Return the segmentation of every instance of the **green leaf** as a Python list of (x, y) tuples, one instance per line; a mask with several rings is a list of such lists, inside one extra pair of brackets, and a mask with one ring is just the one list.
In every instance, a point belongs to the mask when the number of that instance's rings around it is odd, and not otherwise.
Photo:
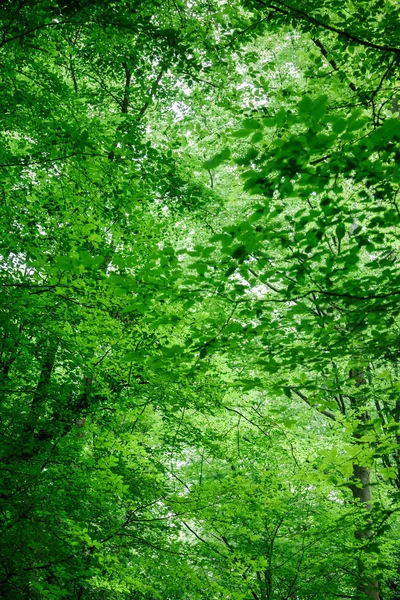
[(247, 254), (246, 246), (243, 245), (237, 246), (231, 254), (232, 258), (237, 259), (244, 259)]
[(336, 228), (336, 237), (337, 237), (339, 241), (343, 239), (345, 235), (346, 232), (345, 227), (343, 223), (339, 223), (339, 224)]
[(257, 120), (253, 118), (246, 118), (242, 123), (244, 129), (255, 130), (262, 128), (261, 127), (261, 123)]
[(244, 138), (249, 136), (250, 134), (251, 136), (251, 130), (249, 129), (242, 129), (234, 131), (230, 134), (235, 138)]

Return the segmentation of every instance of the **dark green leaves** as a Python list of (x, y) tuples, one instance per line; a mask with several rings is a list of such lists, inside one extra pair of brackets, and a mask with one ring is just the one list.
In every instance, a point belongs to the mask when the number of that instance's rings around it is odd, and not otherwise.
[(325, 114), (327, 109), (328, 100), (328, 96), (324, 94), (318, 97), (314, 100), (306, 96), (302, 99), (298, 105), (298, 110), (299, 116), (303, 119), (305, 123), (317, 123), (321, 121)]
[(221, 164), (229, 159), (231, 155), (231, 152), (229, 148), (225, 148), (223, 151), (216, 155), (211, 159), (209, 160), (204, 163), (204, 167), (207, 169), (214, 169), (221, 165)]

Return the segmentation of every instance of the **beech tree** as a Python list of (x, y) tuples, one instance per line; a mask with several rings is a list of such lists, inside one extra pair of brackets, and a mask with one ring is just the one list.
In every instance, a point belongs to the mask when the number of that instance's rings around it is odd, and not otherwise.
[(266, 600), (358, 598), (394, 600), (399, 597), (399, 507), (400, 471), (399, 336), (398, 207), (400, 130), (397, 76), (400, 51), (396, 4), (393, 0), (290, 2), (256, 0), (132, 1), (6, 0), (0, 8), (0, 73), (2, 81), (1, 174), (1, 319), (0, 386), (2, 394), (0, 593), (3, 598), (179, 600), (198, 599)]

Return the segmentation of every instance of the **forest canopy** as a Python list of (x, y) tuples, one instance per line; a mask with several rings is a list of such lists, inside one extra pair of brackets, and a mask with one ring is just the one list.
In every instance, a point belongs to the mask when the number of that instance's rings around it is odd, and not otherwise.
[(400, 332), (399, 209), (400, 163), (399, 4), (394, 0), (2, 0), (0, 12), (1, 145), (0, 379), (2, 436), (0, 450), (0, 597), (12, 600), (334, 600), (338, 598), (393, 600), (400, 599)]

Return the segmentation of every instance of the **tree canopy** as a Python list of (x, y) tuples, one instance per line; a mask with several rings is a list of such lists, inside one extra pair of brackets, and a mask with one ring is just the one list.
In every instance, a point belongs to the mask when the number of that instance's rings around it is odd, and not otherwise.
[(399, 230), (400, 136), (399, 84), (400, 30), (396, 0), (40, 0), (3, 0), (0, 9), (1, 146), (0, 379), (1, 399), (0, 596), (8, 599), (143, 600), (333, 600), (337, 598), (392, 600), (400, 599), (400, 314)]

